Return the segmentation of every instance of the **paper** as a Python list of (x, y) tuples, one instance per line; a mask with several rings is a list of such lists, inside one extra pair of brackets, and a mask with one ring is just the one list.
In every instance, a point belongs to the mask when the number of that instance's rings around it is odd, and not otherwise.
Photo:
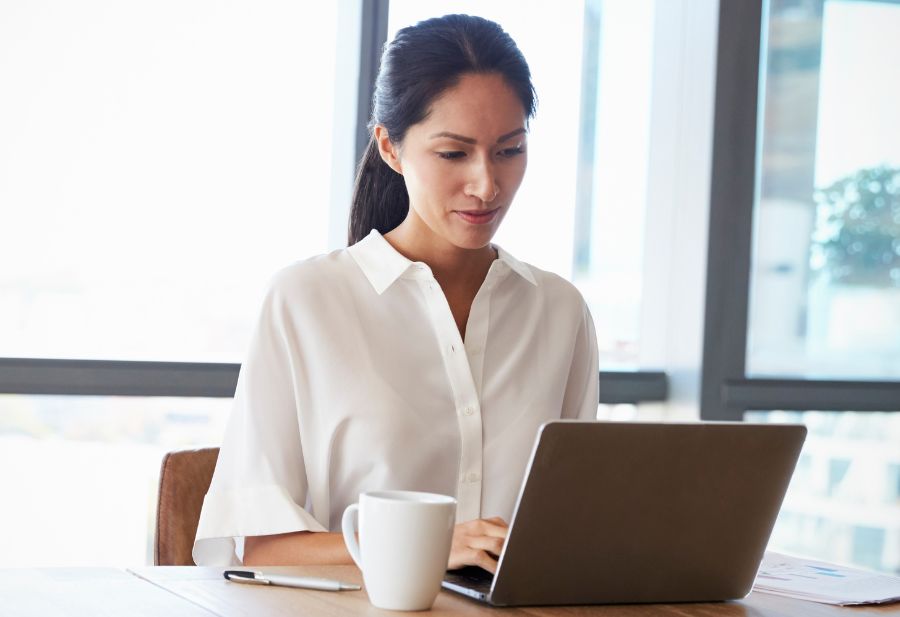
[(753, 588), (756, 591), (823, 603), (840, 605), (886, 603), (900, 600), (900, 577), (860, 570), (828, 563), (803, 559), (766, 551)]

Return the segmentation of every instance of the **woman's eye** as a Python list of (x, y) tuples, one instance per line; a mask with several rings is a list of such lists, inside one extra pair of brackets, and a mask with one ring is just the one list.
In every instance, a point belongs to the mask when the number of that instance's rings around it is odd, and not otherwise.
[(510, 158), (508, 157), (513, 157), (524, 153), (524, 147), (520, 146), (504, 149), (499, 152), (500, 156)]
[(437, 152), (438, 156), (443, 159), (452, 160), (461, 158), (465, 156), (465, 153), (461, 151), (445, 151), (443, 152)]

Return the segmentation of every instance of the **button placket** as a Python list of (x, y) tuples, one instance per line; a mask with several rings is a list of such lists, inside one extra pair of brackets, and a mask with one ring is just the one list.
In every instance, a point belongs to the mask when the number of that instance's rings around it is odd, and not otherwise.
[(446, 350), (442, 354), (447, 375), (453, 394), (460, 436), (459, 482), (457, 486), (457, 523), (481, 517), (481, 485), (483, 442), (481, 417), (478, 403), (479, 399), (470, 364), (458, 329), (445, 297), (431, 275), (419, 280), (441, 349)]
[(507, 276), (509, 271), (503, 262), (496, 260), (487, 274), (483, 287), (479, 291), (474, 300), (471, 308), (466, 330), (466, 347), (472, 375), (479, 401), (482, 393), (484, 360), (489, 326), (491, 300), (496, 286)]

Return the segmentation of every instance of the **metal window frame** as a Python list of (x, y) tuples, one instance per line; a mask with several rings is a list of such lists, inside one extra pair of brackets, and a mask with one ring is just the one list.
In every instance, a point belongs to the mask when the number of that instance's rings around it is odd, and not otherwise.
[(13, 394), (58, 395), (210, 397), (232, 397), (235, 391), (240, 364), (139, 361), (125, 361), (28, 358), (0, 358), (0, 393)]
[(761, 45), (764, 21), (764, 0), (743, 2), (721, 1), (719, 15), (719, 32), (710, 210), (705, 319), (700, 406), (701, 420), (741, 420), (747, 410), (900, 411), (900, 381), (888, 381), (746, 378), (746, 361), (753, 227), (753, 214), (756, 184)]
[(383, 48), (387, 40), (388, 30), (389, 0), (362, 0), (362, 18), (358, 90), (356, 153), (356, 162), (361, 160), (370, 139), (368, 123), (372, 113), (374, 90)]
[[(239, 364), (223, 363), (131, 361), (34, 358), (0, 358), (0, 394), (109, 396), (200, 397), (231, 398), (234, 394), (240, 368)], [(361, 158), (369, 139), (367, 125), (371, 115), (372, 95), (383, 49), (388, 33), (389, 0), (359, 0), (361, 16), (356, 143), (356, 161)], [(668, 382), (665, 373), (648, 371), (626, 372), (600, 371), (600, 404), (617, 404), (667, 400)]]
[(611, 405), (620, 404), (638, 404), (646, 402), (662, 402), (669, 399), (669, 383), (667, 373), (660, 371), (600, 371), (599, 378), (599, 403)]
[[(230, 398), (234, 395), (241, 364), (229, 363), (209, 363), (18, 358), (0, 358), (0, 394), (54, 395), (207, 397), (216, 398)], [(643, 402), (667, 400), (668, 382), (665, 373), (649, 371), (624, 372), (612, 371), (600, 371), (600, 404), (636, 404)]]

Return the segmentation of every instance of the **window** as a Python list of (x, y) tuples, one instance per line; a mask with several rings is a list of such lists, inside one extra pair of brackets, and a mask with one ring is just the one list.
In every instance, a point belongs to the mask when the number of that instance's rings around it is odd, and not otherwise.
[(747, 374), (827, 378), (900, 379), (900, 126), (895, 120), (900, 84), (893, 76), (895, 59), (900, 53), (900, 4), (838, 0), (808, 3), (771, 1), (769, 11), (761, 142), (760, 176), (756, 206), (747, 357)]
[(152, 563), (158, 476), (163, 453), (177, 448), (220, 443), (231, 399), (49, 396), (0, 395), (0, 488), (4, 495), (4, 507), (0, 509), (0, 527), (16, 532), (0, 534), (0, 567), (82, 566), (133, 566)]
[(86, 359), (239, 362), (267, 280), (280, 267), (327, 249), (330, 204), (331, 147), (337, 16), (335, 2), (309, 6), (282, 0), (224, 3), (206, 0), (138, 5), (92, 1), (0, 7), (0, 156), (0, 199), (5, 229), (0, 255), (0, 356)]
[(893, 33), (900, 24), (900, 5), (890, 2), (767, 0), (761, 8), (750, 3), (721, 3), (717, 106), (710, 225), (710, 250), (701, 414), (702, 418), (805, 423), (810, 431), (772, 540), (772, 548), (892, 572), (900, 571), (897, 549), (900, 515), (894, 470), (897, 465), (900, 413), (900, 306), (897, 294), (900, 269), (900, 153), (892, 108), (883, 98), (899, 94), (889, 61), (900, 48)]
[[(240, 362), (269, 276), (288, 263), (326, 250), (330, 245), (332, 160), (335, 90), (356, 88), (356, 75), (338, 70), (338, 19), (346, 3), (303, 4), (281, 0), (224, 3), (207, 0), (167, 1), (150, 4), (86, 1), (73, 4), (55, 0), (38, 4), (0, 4), (0, 184), (0, 357), (205, 362)], [(4, 496), (0, 526), (18, 531), (0, 538), (0, 566), (135, 565), (151, 563), (157, 480), (162, 453), (173, 448), (219, 443), (231, 398), (208, 398), (0, 395), (0, 489)], [(358, 54), (356, 39), (341, 42), (340, 52)], [(177, 391), (173, 370), (157, 387)]]
[[(825, 378), (900, 379), (900, 132), (891, 100), (900, 96), (898, 81), (884, 77), (893, 73), (893, 59), (900, 51), (900, 4), (831, 0), (803, 5), (772, 0), (769, 5), (762, 120), (761, 155), (756, 205), (747, 348), (747, 374)], [(793, 518), (794, 533), (777, 535), (774, 541), (796, 552), (888, 571), (900, 571), (900, 560), (894, 548), (900, 535), (900, 495), (887, 490), (886, 473), (900, 461), (900, 418), (889, 414), (819, 413), (809, 411), (795, 416), (812, 430), (805, 448), (811, 458), (811, 474), (795, 476), (794, 484), (813, 483), (813, 494), (789, 499), (782, 513)]]
[(900, 464), (900, 413), (819, 412), (815, 411), (795, 412), (747, 412), (745, 419), (752, 422), (793, 422), (807, 424), (808, 435), (769, 545), (770, 549), (840, 563), (853, 563), (871, 569), (900, 573), (900, 553), (897, 548), (900, 537), (900, 490), (893, 475)]

